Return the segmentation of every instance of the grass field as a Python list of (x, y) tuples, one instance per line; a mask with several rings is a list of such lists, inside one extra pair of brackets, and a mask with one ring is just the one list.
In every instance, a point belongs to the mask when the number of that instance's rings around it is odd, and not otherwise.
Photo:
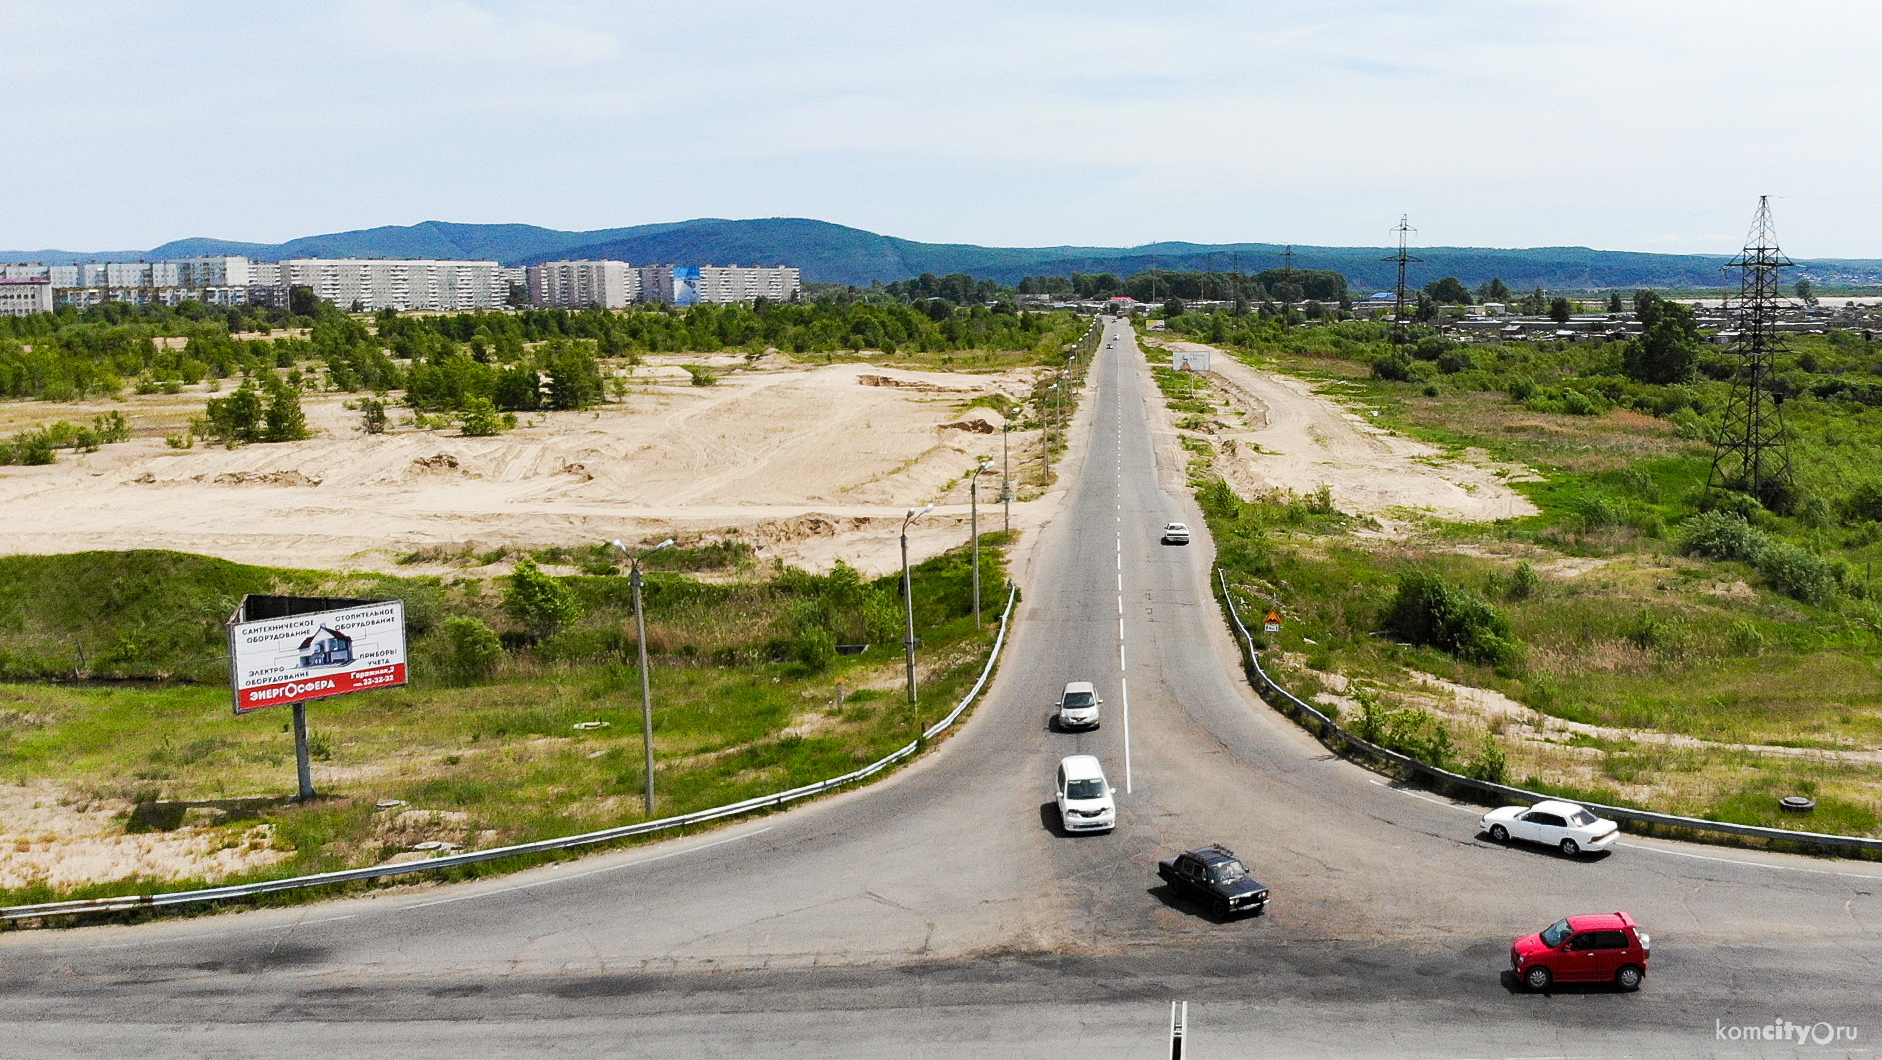
[[(1371, 365), (1390, 353), (1378, 326), (1230, 328), (1222, 343), (1250, 364), (1311, 379), (1331, 398), (1378, 412), (1375, 421), (1446, 448), (1534, 469), (1541, 481), (1511, 483), (1539, 506), (1539, 515), (1485, 525), (1424, 520), (1405, 536), (1384, 537), (1312, 496), (1238, 497), (1214, 475), (1206, 438), (1192, 432), (1184, 439), (1202, 458), (1191, 469), (1230, 580), (1251, 607), (1281, 606), (1289, 621), (1265, 645), (1287, 685), (1362, 719), (1369, 706), (1381, 732), (1427, 757), (1584, 797), (1745, 822), (1876, 834), (1882, 811), (1882, 621), (1868, 579), (1882, 531), (1866, 501), (1882, 469), (1872, 458), (1882, 437), (1882, 411), (1854, 399), (1882, 366), (1882, 346), (1841, 337), (1799, 339), (1784, 369), (1799, 497), (1783, 512), (1739, 504), (1756, 547), (1733, 559), (1694, 545), (1712, 453), (1706, 433), (1729, 384), (1702, 376), (1679, 386), (1645, 386), (1615, 377), (1620, 344), (1517, 343), (1447, 348), (1403, 380), (1380, 378)], [(1409, 575), (1435, 577), (1450, 613), (1478, 616), (1497, 643), (1419, 634), (1393, 618)], [(1188, 392), (1204, 381), (1162, 379), (1176, 417), (1225, 396)], [(1820, 805), (1808, 818), (1778, 814), (1777, 797), (1811, 793)], [(1568, 390), (1594, 396), (1595, 407), (1563, 405)]]
[[(359, 578), (252, 567), (169, 553), (96, 553), (0, 560), (7, 601), (0, 637), (17, 672), (41, 677), (67, 663), (66, 648), (81, 630), (94, 639), (92, 666), (138, 680), (0, 684), (0, 869), (13, 884), (0, 892), (6, 904), (184, 887), (195, 882), (285, 876), (408, 857), (424, 841), (485, 848), (643, 820), (639, 682), (625, 578), (604, 574), (557, 578), (582, 614), (547, 635), (506, 612), (501, 585), (471, 580)], [(653, 572), (646, 593), (655, 708), (657, 814), (677, 814), (838, 775), (889, 752), (953, 706), (983, 666), (997, 623), (971, 628), (971, 563), (960, 549), (915, 569), (917, 633), (922, 638), (920, 711), (909, 707), (902, 690), (897, 581), (738, 567), (738, 552), (706, 546), (665, 563), (732, 561), (710, 581), (685, 573)], [(247, 591), (350, 592), (407, 599), (415, 678), (411, 686), (310, 704), (318, 802), (293, 806), (294, 760), (286, 710), (234, 717), (213, 650), (232, 600)], [(466, 678), (455, 655), (448, 619), (485, 621), (509, 646), (481, 675)], [(91, 882), (55, 882), (58, 873), (32, 874), (75, 842), (122, 853)], [(984, 608), (993, 617), (1004, 602), (1001, 534), (982, 535)], [(248, 856), (233, 872), (192, 872), (229, 850)], [(837, 643), (868, 643), (859, 654), (836, 654)]]

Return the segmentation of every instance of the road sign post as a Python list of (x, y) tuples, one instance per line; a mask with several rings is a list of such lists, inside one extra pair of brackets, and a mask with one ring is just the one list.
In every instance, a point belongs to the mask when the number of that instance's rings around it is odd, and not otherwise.
[(1265, 633), (1280, 633), (1282, 626), (1282, 620), (1278, 610), (1271, 609), (1266, 615), (1263, 629)]

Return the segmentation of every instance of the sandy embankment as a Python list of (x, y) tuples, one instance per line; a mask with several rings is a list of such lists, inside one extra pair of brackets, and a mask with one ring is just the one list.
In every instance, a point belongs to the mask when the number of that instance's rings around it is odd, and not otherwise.
[[(83, 419), (114, 407), (148, 434), (46, 467), (0, 469), (0, 553), (53, 553), (94, 549), (169, 548), (246, 562), (329, 569), (425, 571), (428, 565), (397, 566), (398, 557), (426, 546), (570, 545), (615, 538), (730, 534), (752, 543), (762, 557), (823, 569), (839, 558), (877, 574), (898, 566), (897, 535), (905, 508), (935, 500), (942, 506), (911, 533), (911, 550), (920, 559), (957, 544), (966, 530), (967, 475), (978, 458), (993, 459), (997, 472), (981, 480), (983, 530), (998, 529), (999, 415), (986, 407), (961, 411), (963, 401), (997, 390), (1022, 397), (1030, 385), (1030, 369), (995, 376), (912, 372), (857, 364), (728, 372), (715, 387), (693, 387), (677, 366), (644, 367), (626, 401), (594, 411), (525, 416), (526, 426), (494, 438), (464, 438), (454, 430), (363, 435), (340, 395), (311, 395), (304, 404), (316, 438), (296, 443), (171, 450), (159, 435), (199, 409), (202, 396), (154, 396), (57, 408), (18, 402), (7, 409), (7, 420)], [(1009, 437), (1016, 478), (1027, 455), (1037, 461), (1037, 434), (1015, 432)], [(1018, 503), (1013, 509), (1015, 528), (1031, 528), (1044, 514), (1040, 504)]]
[(1433, 446), (1386, 431), (1320, 393), (1304, 380), (1254, 370), (1223, 351), (1197, 343), (1173, 341), (1160, 344), (1171, 351), (1211, 351), (1211, 382), (1232, 401), (1247, 423), (1210, 431), (1218, 450), (1217, 466), (1237, 491), (1246, 497), (1277, 488), (1304, 494), (1329, 486), (1336, 506), (1344, 512), (1374, 516), (1389, 528), (1395, 524), (1391, 517), (1420, 513), (1451, 520), (1488, 521), (1534, 514), (1537, 508), (1507, 484), (1532, 474), (1525, 469), (1451, 459)]

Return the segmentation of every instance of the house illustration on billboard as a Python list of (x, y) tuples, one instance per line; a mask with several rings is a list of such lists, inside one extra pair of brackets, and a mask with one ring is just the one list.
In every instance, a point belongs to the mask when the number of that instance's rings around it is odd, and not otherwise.
[(300, 665), (304, 668), (345, 665), (353, 662), (352, 638), (323, 625), (319, 630), (299, 645)]

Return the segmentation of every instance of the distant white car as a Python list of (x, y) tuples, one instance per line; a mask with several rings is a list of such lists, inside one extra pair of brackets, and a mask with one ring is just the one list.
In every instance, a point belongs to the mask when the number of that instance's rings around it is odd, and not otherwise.
[(1055, 711), (1054, 719), (1061, 730), (1094, 729), (1100, 726), (1100, 706), (1103, 700), (1097, 696), (1094, 685), (1090, 682), (1069, 682), (1063, 690)]
[(1162, 530), (1162, 543), (1186, 545), (1190, 542), (1190, 531), (1186, 523), (1180, 522), (1168, 522)]
[(1599, 817), (1580, 805), (1559, 800), (1546, 800), (1531, 806), (1508, 806), (1493, 810), (1483, 816), (1481, 823), (1483, 829), (1498, 843), (1520, 840), (1559, 848), (1563, 854), (1573, 857), (1585, 852), (1604, 851), (1614, 847), (1620, 834), (1617, 823)]
[(1090, 755), (1074, 755), (1062, 759), (1058, 767), (1056, 785), (1056, 800), (1064, 830), (1069, 833), (1109, 831), (1115, 829), (1116, 817), (1114, 790), (1107, 782), (1098, 759)]

